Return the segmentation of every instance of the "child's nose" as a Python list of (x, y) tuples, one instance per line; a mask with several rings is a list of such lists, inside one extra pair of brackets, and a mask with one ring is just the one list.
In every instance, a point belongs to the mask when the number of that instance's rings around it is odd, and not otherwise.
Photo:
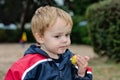
[(63, 42), (67, 42), (68, 40), (68, 38), (67, 37), (63, 37), (62, 40)]

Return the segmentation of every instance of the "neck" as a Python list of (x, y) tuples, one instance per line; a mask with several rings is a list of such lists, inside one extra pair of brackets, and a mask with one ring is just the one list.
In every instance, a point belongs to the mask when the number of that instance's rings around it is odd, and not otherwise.
[(57, 54), (52, 53), (45, 49), (46, 48), (41, 47), (41, 49), (45, 51), (49, 56), (51, 58), (55, 59), (59, 59), (59, 55)]

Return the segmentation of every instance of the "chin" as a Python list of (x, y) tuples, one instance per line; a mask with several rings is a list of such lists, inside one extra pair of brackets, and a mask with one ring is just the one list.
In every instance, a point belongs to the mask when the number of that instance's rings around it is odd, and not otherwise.
[(65, 51), (68, 49), (59, 49), (58, 52), (58, 54), (62, 54), (66, 52)]
[(65, 53), (66, 49), (65, 51), (62, 51), (57, 54), (61, 54)]

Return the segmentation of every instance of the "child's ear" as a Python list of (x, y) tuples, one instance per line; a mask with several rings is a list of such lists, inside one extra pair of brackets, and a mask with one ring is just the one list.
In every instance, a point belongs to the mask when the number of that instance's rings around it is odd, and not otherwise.
[(35, 35), (34, 35), (37, 42), (39, 43), (43, 43), (44, 42), (43, 38), (44, 37), (39, 34), (39, 33), (35, 33)]

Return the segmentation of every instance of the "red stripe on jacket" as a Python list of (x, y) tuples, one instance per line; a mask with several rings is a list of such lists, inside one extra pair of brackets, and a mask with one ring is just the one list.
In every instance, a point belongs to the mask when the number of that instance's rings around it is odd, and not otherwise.
[(9, 70), (8, 71), (6, 75), (4, 80), (22, 80), (22, 77), (25, 71), (39, 61), (44, 60), (47, 58), (43, 56), (38, 54), (28, 54), (13, 64)]

